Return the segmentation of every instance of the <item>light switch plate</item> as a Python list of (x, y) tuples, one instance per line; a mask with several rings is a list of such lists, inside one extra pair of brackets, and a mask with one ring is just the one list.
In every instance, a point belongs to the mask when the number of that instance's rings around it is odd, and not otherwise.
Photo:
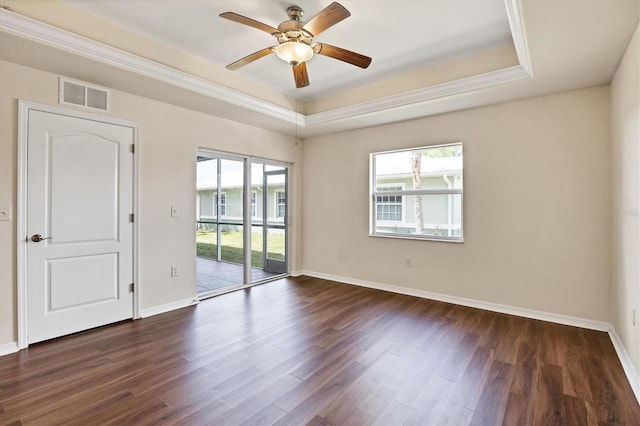
[(11, 221), (12, 219), (12, 211), (11, 206), (1, 206), (0, 209), (0, 221)]
[(180, 275), (180, 269), (178, 265), (171, 265), (171, 277), (179, 277)]
[(178, 217), (179, 215), (179, 211), (176, 205), (171, 205), (171, 217)]

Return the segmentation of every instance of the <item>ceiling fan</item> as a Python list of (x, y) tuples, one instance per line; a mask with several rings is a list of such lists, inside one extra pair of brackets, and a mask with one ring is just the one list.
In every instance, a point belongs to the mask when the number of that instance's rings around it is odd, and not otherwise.
[(302, 21), (303, 11), (299, 6), (291, 6), (287, 8), (287, 13), (290, 19), (281, 23), (277, 28), (232, 12), (226, 12), (219, 15), (220, 17), (259, 29), (272, 35), (278, 40), (278, 45), (262, 49), (226, 66), (230, 70), (236, 70), (256, 60), (273, 53), (292, 66), (296, 87), (301, 88), (309, 85), (306, 62), (312, 58), (314, 54), (318, 54), (333, 58), (365, 69), (371, 64), (372, 58), (351, 51), (323, 43), (313, 42), (313, 38), (332, 26), (352, 15), (347, 9), (337, 2), (333, 2), (307, 22)]

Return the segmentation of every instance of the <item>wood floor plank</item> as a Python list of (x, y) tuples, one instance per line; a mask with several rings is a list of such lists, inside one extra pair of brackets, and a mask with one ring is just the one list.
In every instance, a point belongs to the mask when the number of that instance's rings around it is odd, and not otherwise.
[(560, 367), (556, 365), (545, 363), (539, 371), (538, 388), (536, 393), (534, 423), (541, 425), (561, 425), (566, 423), (566, 416), (564, 402), (564, 396), (562, 384), (562, 372)]
[(473, 410), (476, 408), (479, 399), (491, 366), (490, 358), (491, 353), (487, 348), (479, 346), (476, 350), (458, 384), (452, 398), (452, 402), (460, 406)]
[(269, 404), (245, 421), (239, 424), (243, 426), (268, 425), (273, 424), (285, 415), (286, 415), (286, 412), (272, 404)]
[(0, 357), (0, 425), (96, 425), (100, 424), (139, 425), (266, 425), (271, 424), (348, 425), (367, 424), (390, 425), (463, 425), (640, 424), (640, 409), (607, 333), (555, 324), (308, 277), (284, 279), (204, 301), (198, 305), (135, 321), (127, 321), (38, 344), (17, 353)]
[[(362, 374), (367, 368), (358, 362), (353, 362), (345, 368), (342, 374), (338, 377), (334, 377), (314, 392), (306, 399), (291, 409), (288, 414), (275, 423), (277, 425), (300, 424), (304, 424), (311, 420), (319, 412), (320, 412), (335, 399), (340, 397), (346, 388)], [(278, 406), (282, 404), (282, 398), (275, 402)]]
[(511, 392), (527, 397), (535, 395), (538, 377), (538, 371), (541, 365), (538, 354), (539, 348), (536, 346), (534, 341), (526, 340), (521, 342), (517, 347), (516, 364), (516, 368), (514, 374), (514, 379), (511, 386)]
[[(263, 410), (269, 405), (274, 405), (273, 402), (291, 391), (303, 381), (289, 374), (279, 378), (261, 391), (248, 397), (236, 406), (229, 409), (223, 416), (219, 416), (218, 422), (224, 424), (238, 424), (246, 421), (251, 417)], [(283, 411), (280, 407), (276, 407)]]
[(502, 421), (502, 426), (523, 425), (532, 423), (532, 414), (533, 408), (530, 399), (525, 395), (514, 393), (510, 393), (506, 404), (504, 417)]
[[(287, 376), (297, 377), (291, 373), (298, 365), (315, 356), (324, 354), (325, 351), (317, 347), (313, 346), (284, 359), (280, 363), (249, 381), (245, 386), (239, 387), (219, 398), (230, 407), (235, 407), (255, 395), (262, 392), (275, 382), (282, 377)], [(298, 378), (297, 382), (302, 381)]]
[(394, 400), (389, 403), (376, 419), (373, 424), (378, 426), (399, 425), (403, 425), (410, 414), (411, 414), (412, 408), (398, 402)]
[(462, 339), (452, 352), (452, 354), (448, 360), (439, 371), (439, 375), (452, 381), (456, 382), (460, 380), (473, 356), (476, 351), (478, 339), (479, 339), (478, 335), (473, 333), (466, 333)]
[(514, 374), (514, 366), (497, 360), (493, 362), (486, 380), (486, 384), (480, 397), (480, 399), (474, 411), (474, 415), (472, 419), (472, 424), (491, 425), (496, 425), (502, 423), (509, 394), (509, 390)]
[(410, 425), (415, 425), (438, 424), (440, 417), (444, 410), (448, 405), (455, 388), (456, 383), (439, 376), (435, 376), (429, 383), (425, 392), (417, 405), (413, 410), (410, 416), (405, 420), (405, 424)]
[(345, 419), (344, 425), (362, 426), (371, 425), (375, 421), (375, 417), (366, 412), (365, 412), (357, 408), (350, 414), (350, 416)]
[(589, 376), (585, 364), (585, 348), (574, 344), (568, 344), (565, 361), (567, 367), (563, 369), (563, 383), (564, 393), (568, 395), (580, 398), (586, 401), (593, 401), (589, 381)]
[(573, 396), (565, 395), (564, 398), (564, 405), (566, 421), (566, 424), (570, 426), (580, 426), (589, 424), (588, 418), (587, 411), (584, 400)]

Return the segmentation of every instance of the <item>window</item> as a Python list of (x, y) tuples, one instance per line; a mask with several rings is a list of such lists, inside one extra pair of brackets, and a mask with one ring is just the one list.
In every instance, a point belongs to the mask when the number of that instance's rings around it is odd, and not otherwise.
[(221, 193), (220, 196), (220, 200), (218, 200), (218, 196), (216, 193), (215, 198), (215, 206), (214, 204), (215, 211), (215, 215), (217, 218), (219, 212), (221, 217), (222, 216), (226, 216), (226, 193)]
[(251, 196), (251, 202), (250, 206), (251, 210), (251, 217), (257, 217), (257, 193), (256, 191), (252, 191)]
[[(378, 221), (388, 221), (401, 222), (402, 218), (403, 204), (401, 195), (390, 195), (382, 194), (376, 196), (376, 215)], [(381, 186), (376, 188), (378, 193), (383, 193), (386, 191), (402, 191), (403, 187), (401, 186)]]
[(276, 202), (276, 218), (284, 218), (286, 215), (286, 195), (284, 191), (277, 191), (275, 192)]
[(403, 150), (375, 153), (370, 154), (371, 176), (371, 218), (370, 235), (388, 237), (463, 242), (462, 211), (463, 179), (463, 152), (461, 143), (444, 145), (420, 147)]

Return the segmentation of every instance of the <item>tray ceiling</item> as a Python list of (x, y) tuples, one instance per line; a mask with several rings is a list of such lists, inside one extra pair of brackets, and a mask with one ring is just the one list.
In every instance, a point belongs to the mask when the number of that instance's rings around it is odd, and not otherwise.
[[(308, 62), (310, 86), (300, 89), (295, 88), (290, 67), (274, 55), (269, 55), (235, 72), (246, 78), (268, 86), (272, 89), (307, 102), (421, 69), (427, 71), (429, 67), (458, 57), (512, 44), (510, 29), (504, 0), (418, 1), (340, 0), (352, 15), (319, 35), (315, 40), (358, 52), (374, 58), (371, 66), (364, 70), (336, 60), (317, 55)], [(303, 20), (307, 20), (331, 3), (330, 1), (298, 0), (291, 2), (275, 0), (212, 1), (173, 0), (63, 0), (68, 4), (83, 11), (222, 67), (253, 52), (277, 44), (275, 38), (264, 32), (217, 17), (221, 12), (232, 11), (276, 27), (281, 22), (287, 20), (286, 8), (293, 4), (303, 7), (304, 13)]]

